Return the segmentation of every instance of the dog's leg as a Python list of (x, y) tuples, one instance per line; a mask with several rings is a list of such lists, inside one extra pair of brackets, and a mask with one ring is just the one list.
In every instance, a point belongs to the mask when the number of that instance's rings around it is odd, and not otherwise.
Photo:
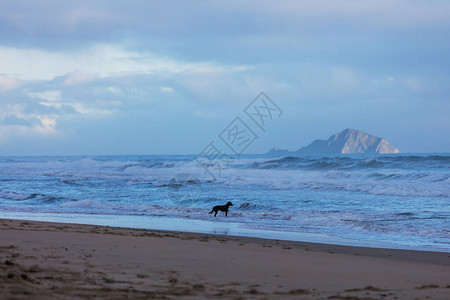
[(228, 210), (225, 211), (226, 216), (227, 216)]
[(216, 216), (218, 212), (218, 210), (216, 210), (215, 213), (214, 217), (216, 217)]

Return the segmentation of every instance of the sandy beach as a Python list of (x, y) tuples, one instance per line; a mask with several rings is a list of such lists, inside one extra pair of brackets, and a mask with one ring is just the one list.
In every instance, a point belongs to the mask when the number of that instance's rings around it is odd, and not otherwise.
[(2, 299), (77, 299), (96, 298), (119, 299), (209, 299), (213, 298), (228, 299), (450, 299), (450, 253), (354, 247), (241, 237), (83, 225), (0, 219), (0, 286)]

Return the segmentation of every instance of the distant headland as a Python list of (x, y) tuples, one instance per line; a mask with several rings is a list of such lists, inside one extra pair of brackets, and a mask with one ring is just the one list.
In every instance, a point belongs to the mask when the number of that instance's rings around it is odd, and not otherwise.
[(315, 140), (307, 146), (301, 148), (296, 151), (292, 151), (275, 148), (268, 151), (267, 154), (272, 155), (278, 155), (282, 156), (289, 155), (302, 155), (325, 154), (389, 154), (400, 153), (399, 149), (390, 144), (387, 140), (366, 133), (362, 131), (348, 128), (339, 133), (331, 136), (326, 140)]

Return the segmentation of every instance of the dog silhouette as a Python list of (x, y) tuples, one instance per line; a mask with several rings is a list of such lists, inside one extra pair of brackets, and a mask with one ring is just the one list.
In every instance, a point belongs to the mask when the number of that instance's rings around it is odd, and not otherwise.
[(226, 217), (230, 206), (232, 206), (234, 205), (230, 202), (227, 203), (227, 204), (219, 206), (214, 206), (210, 213), (208, 214), (215, 212), (214, 218), (216, 216), (219, 210), (220, 211), (225, 212)]

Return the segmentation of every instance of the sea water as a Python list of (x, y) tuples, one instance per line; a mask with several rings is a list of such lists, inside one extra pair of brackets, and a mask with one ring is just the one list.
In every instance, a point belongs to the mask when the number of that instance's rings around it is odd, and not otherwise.
[[(394, 248), (421, 249), (450, 252), (450, 154), (399, 154), (382, 156), (284, 157), (272, 157), (261, 155), (249, 155), (230, 158), (213, 178), (194, 156), (85, 156), (55, 157), (0, 157), (0, 217), (76, 222), (133, 227), (208, 232), (215, 227), (219, 233), (357, 245), (387, 245)], [(214, 205), (222, 205), (229, 201), (233, 203), (227, 218), (221, 213), (216, 217), (208, 213)]]

